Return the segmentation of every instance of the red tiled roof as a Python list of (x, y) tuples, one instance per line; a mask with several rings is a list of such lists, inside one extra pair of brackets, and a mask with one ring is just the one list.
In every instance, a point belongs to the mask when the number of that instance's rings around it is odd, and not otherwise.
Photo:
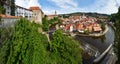
[(80, 28), (80, 24), (76, 24), (76, 29), (79, 29)]
[(2, 14), (0, 14), (1, 17), (4, 18), (21, 18), (17, 16), (9, 16)]
[(71, 23), (65, 26), (67, 27), (63, 28), (66, 30), (70, 30)]
[(70, 29), (70, 26), (67, 26), (63, 29), (68, 30)]
[(101, 31), (102, 30), (101, 27), (93, 27), (94, 31)]
[(36, 10), (40, 10), (42, 13), (43, 15), (44, 13), (40, 8), (39, 6), (33, 6), (29, 8), (31, 11)]
[(28, 8), (31, 10), (41, 10), (40, 7), (36, 6)]

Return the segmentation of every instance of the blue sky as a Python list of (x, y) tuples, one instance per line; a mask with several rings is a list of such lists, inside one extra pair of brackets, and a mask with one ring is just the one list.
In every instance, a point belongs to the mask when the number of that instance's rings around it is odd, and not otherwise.
[(38, 6), (42, 9), (45, 14), (54, 14), (54, 13), (56, 10), (58, 14), (70, 13), (77, 12), (95, 12), (108, 14), (115, 13), (118, 11), (118, 7), (120, 6), (120, 0), (16, 0), (16, 4), (23, 7), (28, 8), (31, 6)]

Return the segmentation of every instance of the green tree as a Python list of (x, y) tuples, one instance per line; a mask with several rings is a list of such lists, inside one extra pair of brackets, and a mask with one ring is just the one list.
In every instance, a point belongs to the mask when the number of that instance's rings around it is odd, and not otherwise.
[(48, 43), (47, 38), (45, 35), (39, 33), (38, 30), (38, 25), (34, 23), (32, 23), (29, 21), (24, 19), (20, 19), (16, 24), (12, 31), (14, 32), (12, 32), (10, 37), (5, 39), (3, 45), (2, 43), (2, 47), (0, 49), (0, 64), (38, 64), (38, 63), (40, 64), (45, 63), (43, 64), (47, 64), (47, 53), (46, 48)]
[(49, 19), (48, 21), (46, 15), (43, 19), (42, 17), (42, 27), (43, 31), (48, 31), (49, 29)]
[(7, 58), (7, 57), (9, 54), (9, 46), (10, 44), (9, 39), (11, 38), (12, 30), (12, 29), (8, 27), (9, 28), (0, 28), (0, 64), (6, 64)]
[(1, 23), (1, 19), (2, 19), (0, 15), (0, 25)]
[(101, 25), (102, 30), (105, 30), (105, 21), (104, 23), (102, 20)]
[(115, 39), (114, 46), (114, 50), (117, 55), (118, 59), (117, 64), (120, 64), (120, 8), (119, 6), (118, 13), (117, 12), (116, 17), (115, 21), (116, 19), (115, 24), (116, 29), (115, 32)]
[(19, 19), (13, 28), (3, 29), (5, 30), (0, 31), (0, 37), (2, 34), (2, 42), (0, 46), (0, 64), (82, 64), (81, 49), (78, 47), (80, 47), (77, 41), (73, 40), (72, 38), (67, 36), (63, 34), (61, 30), (58, 30), (54, 32), (52, 40), (49, 44), (47, 38), (44, 34), (39, 33), (38, 30), (39, 24), (32, 23), (29, 21), (25, 19), (20, 19), (20, 21)]
[(116, 19), (115, 15), (116, 16), (115, 12), (114, 14), (111, 14), (108, 18), (109, 21), (115, 22), (115, 17)]
[(0, 6), (0, 14), (5, 14), (5, 8), (2, 6)]
[(3, 6), (6, 0), (0, 0), (0, 14), (5, 14), (5, 8)]
[(11, 8), (10, 6), (11, 10), (11, 15), (14, 16), (15, 16), (15, 0), (11, 0), (10, 5), (11, 3)]
[(63, 34), (61, 30), (56, 30), (58, 31), (55, 31), (53, 35), (53, 39), (50, 44), (51, 54), (51, 58), (54, 59), (50, 61), (52, 61), (52, 64), (82, 64), (81, 49), (80, 50), (79, 46), (78, 42), (77, 42), (70, 37), (67, 36)]

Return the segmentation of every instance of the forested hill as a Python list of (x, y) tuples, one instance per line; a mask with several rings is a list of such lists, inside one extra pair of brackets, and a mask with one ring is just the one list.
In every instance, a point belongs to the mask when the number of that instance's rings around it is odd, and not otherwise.
[(87, 16), (98, 17), (108, 17), (110, 15), (106, 14), (96, 13), (87, 12), (89, 13), (81, 12), (74, 12), (76, 13), (64, 14), (60, 14), (60, 16), (74, 16), (79, 15), (83, 15), (83, 14)]

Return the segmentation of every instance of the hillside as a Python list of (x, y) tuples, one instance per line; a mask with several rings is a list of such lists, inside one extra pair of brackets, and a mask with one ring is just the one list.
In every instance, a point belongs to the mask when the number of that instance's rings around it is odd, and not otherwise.
[(59, 16), (67, 17), (72, 16), (81, 15), (85, 14), (83, 15), (90, 16), (98, 18), (101, 17), (105, 17), (105, 18), (109, 16), (110, 15), (105, 14), (95, 13), (87, 12), (89, 13), (81, 12), (74, 12), (76, 13), (64, 14), (60, 14)]

